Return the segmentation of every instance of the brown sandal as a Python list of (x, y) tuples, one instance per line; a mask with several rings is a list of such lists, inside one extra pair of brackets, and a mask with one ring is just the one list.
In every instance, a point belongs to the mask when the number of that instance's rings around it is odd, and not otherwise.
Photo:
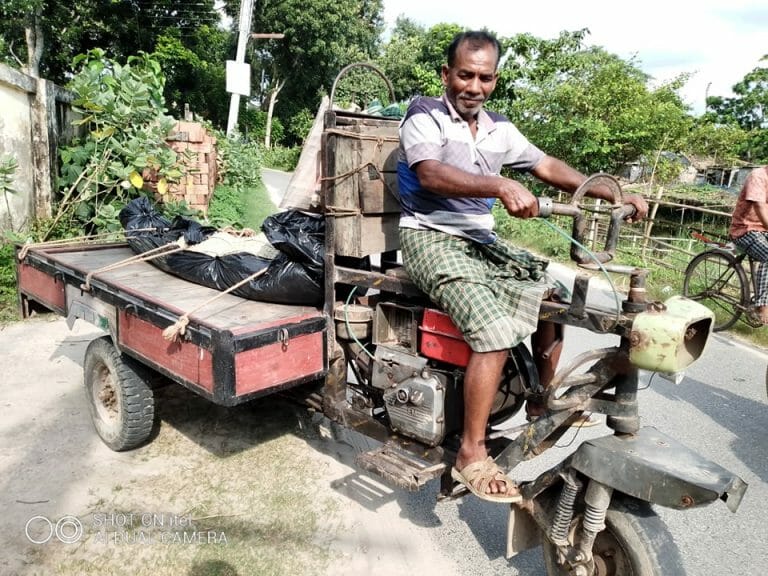
[[(451, 471), (452, 478), (466, 487), (477, 497), (491, 502), (504, 503), (522, 502), (522, 495), (516, 491), (517, 486), (489, 456), (484, 460), (469, 464), (460, 471), (454, 467)], [(506, 486), (506, 493), (491, 493), (487, 491), (492, 481), (501, 482)], [(509, 494), (510, 490), (515, 490), (515, 494)]]

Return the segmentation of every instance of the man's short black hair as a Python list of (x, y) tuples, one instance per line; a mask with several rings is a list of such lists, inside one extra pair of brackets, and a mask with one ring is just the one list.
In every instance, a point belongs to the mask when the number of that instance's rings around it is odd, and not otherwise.
[(456, 59), (456, 53), (460, 44), (465, 41), (469, 42), (472, 49), (479, 49), (489, 44), (496, 48), (497, 56), (496, 63), (497, 67), (501, 54), (501, 45), (498, 39), (491, 33), (485, 30), (479, 30), (477, 31), (467, 31), (457, 34), (452, 41), (447, 50), (447, 63), (449, 67), (453, 67)]

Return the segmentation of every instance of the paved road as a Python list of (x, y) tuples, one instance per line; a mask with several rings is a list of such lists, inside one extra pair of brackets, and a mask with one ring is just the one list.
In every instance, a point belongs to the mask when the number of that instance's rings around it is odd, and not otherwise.
[(270, 195), (270, 197), (274, 205), (279, 208), (284, 192), (288, 185), (291, 175), (291, 173), (266, 168), (262, 168), (262, 180)]

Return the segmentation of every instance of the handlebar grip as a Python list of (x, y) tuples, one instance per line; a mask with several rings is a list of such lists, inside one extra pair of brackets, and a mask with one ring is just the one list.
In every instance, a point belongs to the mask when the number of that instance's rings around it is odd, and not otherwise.
[(539, 217), (546, 218), (550, 217), (554, 212), (555, 204), (552, 198), (542, 196), (537, 198), (538, 204), (538, 209)]

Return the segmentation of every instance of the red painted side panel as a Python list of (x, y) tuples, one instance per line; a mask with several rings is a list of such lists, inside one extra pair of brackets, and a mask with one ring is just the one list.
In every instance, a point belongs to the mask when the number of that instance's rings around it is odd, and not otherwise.
[(65, 286), (63, 282), (58, 281), (52, 276), (25, 264), (21, 264), (18, 269), (20, 290), (49, 307), (65, 312)]
[(236, 385), (236, 395), (239, 396), (290, 382), (322, 371), (324, 346), (322, 331), (290, 338), (285, 345), (280, 342), (248, 350), (237, 354), (235, 361)]
[(209, 351), (189, 342), (170, 342), (165, 340), (162, 335), (162, 329), (152, 324), (121, 311), (119, 312), (118, 337), (120, 345), (153, 362), (157, 365), (191, 383), (196, 384), (213, 394), (214, 382), (212, 356)]

